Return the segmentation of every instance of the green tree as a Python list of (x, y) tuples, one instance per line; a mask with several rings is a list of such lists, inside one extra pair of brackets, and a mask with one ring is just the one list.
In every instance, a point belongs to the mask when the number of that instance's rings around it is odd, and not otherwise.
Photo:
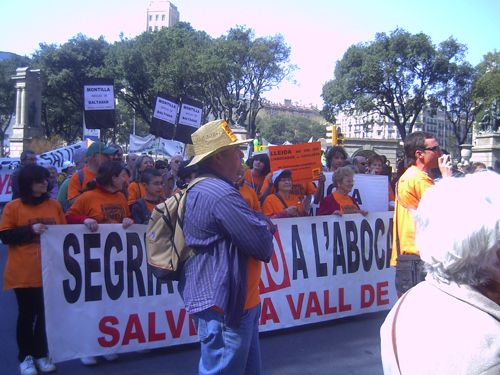
[(16, 92), (12, 78), (16, 73), (16, 68), (21, 67), (28, 66), (30, 62), (29, 58), (16, 55), (12, 55), (4, 59), (0, 60), (0, 156), (4, 156), (3, 142), (10, 123), (15, 113), (15, 108)]
[(397, 29), (389, 34), (383, 33), (376, 34), (375, 41), (351, 46), (336, 65), (334, 73), (334, 79), (324, 85), (322, 94), (325, 104), (322, 112), (327, 120), (333, 120), (337, 111), (343, 111), (348, 113), (361, 112), (377, 112), (393, 121), (397, 127), (401, 138), (405, 139), (407, 133), (411, 132), (419, 114), (427, 101), (427, 96), (435, 86), (443, 80), (447, 71), (449, 62), (456, 56), (443, 53), (432, 44), (430, 38), (423, 33), (411, 34), (401, 29)]
[(261, 112), (257, 119), (257, 126), (261, 132), (263, 138), (273, 144), (281, 144), (287, 141), (295, 144), (308, 142), (311, 137), (315, 140), (324, 136), (325, 130), (324, 120), (319, 116), (316, 118), (310, 118), (289, 114), (275, 114), (271, 115)]
[(104, 62), (109, 46), (103, 37), (92, 39), (79, 34), (61, 46), (42, 44), (33, 57), (33, 66), (41, 70), (42, 80), (42, 124), (45, 134), (48, 138), (58, 134), (69, 143), (82, 138), (83, 128), (83, 86), (87, 78), (103, 77)]
[(444, 60), (450, 61), (447, 66), (447, 70), (444, 74), (444, 78), (440, 84), (438, 84), (435, 92), (431, 97), (431, 105), (436, 107), (445, 112), (446, 119), (452, 126), (453, 133), (458, 151), (460, 145), (466, 143), (472, 128), (478, 108), (473, 96), (473, 90), (477, 76), (476, 69), (470, 64), (463, 59), (466, 49), (464, 45), (457, 43), (454, 39), (450, 39), (440, 44), (440, 52)]
[(185, 95), (195, 99), (201, 100), (200, 88), (203, 84), (199, 60), (202, 53), (210, 45), (210, 38), (205, 32), (195, 31), (188, 23), (179, 23), (172, 27), (164, 28), (154, 33), (146, 32), (132, 39), (121, 40), (113, 45), (106, 60), (106, 71), (111, 76), (115, 77), (115, 88), (118, 97), (125, 101), (145, 123), (150, 124), (155, 98), (160, 92), (175, 97)]
[(263, 93), (270, 90), (291, 74), (295, 67), (289, 63), (290, 48), (286, 45), (281, 35), (266, 37), (255, 38), (253, 30), (242, 27), (237, 27), (232, 29), (224, 36), (217, 39), (210, 50), (204, 55), (203, 64), (205, 81), (203, 86), (204, 92), (203, 98), (211, 114), (217, 118), (224, 118), (232, 125), (237, 124), (246, 128), (250, 136), (255, 136), (256, 120), (259, 111), (263, 108), (262, 97)]

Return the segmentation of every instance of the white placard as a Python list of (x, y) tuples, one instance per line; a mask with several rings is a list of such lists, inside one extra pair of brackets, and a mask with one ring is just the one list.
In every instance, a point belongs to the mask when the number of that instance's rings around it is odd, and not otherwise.
[(202, 108), (197, 107), (184, 103), (181, 106), (178, 124), (183, 125), (190, 126), (198, 129), (201, 123), (202, 112)]
[(84, 110), (114, 110), (115, 108), (114, 89), (113, 85), (84, 85)]
[(178, 104), (169, 100), (159, 97), (157, 97), (155, 108), (154, 110), (153, 117), (167, 122), (171, 124), (175, 124), (178, 110)]

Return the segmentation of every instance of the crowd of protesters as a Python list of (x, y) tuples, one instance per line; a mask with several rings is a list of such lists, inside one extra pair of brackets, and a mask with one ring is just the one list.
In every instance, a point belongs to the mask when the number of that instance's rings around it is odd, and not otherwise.
[[(149, 155), (127, 154), (126, 159), (120, 146), (94, 142), (83, 154), (75, 155), (75, 160), (65, 162), (60, 173), (53, 167), (36, 166), (36, 154), (25, 150), (21, 156), (21, 166), (14, 173), (12, 181), (13, 200), (5, 206), (0, 225), (0, 239), (10, 248), (4, 278), (4, 287), (15, 291), (19, 312), (17, 327), (20, 369), (23, 375), (54, 371), (55, 367), (49, 356), (45, 332), (39, 237), (47, 228), (47, 224), (83, 224), (91, 231), (97, 231), (100, 224), (121, 223), (125, 229), (134, 223), (147, 224), (150, 214), (156, 205), (185, 188), (200, 172), (197, 164), (183, 159), (182, 155), (175, 155), (169, 160), (155, 160)], [(385, 156), (374, 154), (367, 156), (359, 155), (349, 158), (347, 152), (340, 146), (331, 147), (326, 152), (323, 172), (332, 172), (333, 192), (325, 194), (326, 177), (322, 172), (317, 180), (294, 184), (293, 172), (288, 169), (271, 170), (268, 154), (264, 152), (255, 153), (238, 171), (238, 179), (232, 182), (250, 208), (270, 218), (284, 218), (311, 215), (311, 205), (317, 205), (316, 215), (368, 214), (351, 195), (355, 174), (387, 175), (389, 210), (395, 207), (399, 217), (395, 223), (398, 254), (394, 256), (392, 265), (397, 265), (397, 255), (405, 254), (405, 249), (399, 250), (403, 246), (408, 246), (408, 254), (419, 256), (413, 245), (414, 228), (409, 235), (399, 225), (415, 227), (410, 216), (397, 202), (397, 195), (404, 196), (404, 191), (395, 192), (397, 179), (413, 171), (421, 179), (426, 179), (425, 188), (432, 185), (434, 180), (446, 177), (443, 173), (458, 176), (488, 170), (483, 163), (475, 163), (466, 168), (458, 164), (452, 171), (451, 164), (447, 165), (449, 173), (436, 161), (444, 154), (437, 143), (429, 142), (424, 133), (422, 145), (413, 145), (409, 157), (418, 155), (405, 173), (402, 168), (393, 172)], [(82, 364), (91, 365), (98, 363), (95, 357), (82, 358)], [(402, 290), (401, 294), (421, 280), (423, 276)], [(105, 359), (114, 360), (118, 356), (110, 354)], [(419, 160), (425, 167), (419, 169)], [(408, 177), (403, 177), (401, 187)]]

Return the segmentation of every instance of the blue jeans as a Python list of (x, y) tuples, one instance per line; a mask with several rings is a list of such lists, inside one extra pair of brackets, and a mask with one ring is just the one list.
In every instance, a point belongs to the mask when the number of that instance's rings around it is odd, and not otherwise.
[(206, 375), (224, 374), (231, 375), (260, 375), (261, 371), (261, 362), (258, 326), (261, 308), (260, 304), (252, 308), (243, 312), (239, 328), (229, 327), (224, 323), (224, 315), (217, 311), (210, 309), (205, 310), (199, 313), (193, 314), (193, 318), (196, 325), (201, 345), (201, 356), (199, 366), (199, 375)]

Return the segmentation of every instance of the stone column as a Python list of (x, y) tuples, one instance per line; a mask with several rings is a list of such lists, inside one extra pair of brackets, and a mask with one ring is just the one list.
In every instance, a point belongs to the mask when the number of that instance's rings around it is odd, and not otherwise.
[(16, 75), (11, 78), (15, 81), (16, 95), (16, 105), (15, 122), (12, 130), (12, 134), (9, 140), (10, 146), (10, 155), (13, 157), (18, 157), (24, 149), (29, 147), (32, 139), (38, 137), (42, 137), (41, 120), (41, 94), (40, 71), (31, 69), (27, 67), (21, 67), (16, 70)]

